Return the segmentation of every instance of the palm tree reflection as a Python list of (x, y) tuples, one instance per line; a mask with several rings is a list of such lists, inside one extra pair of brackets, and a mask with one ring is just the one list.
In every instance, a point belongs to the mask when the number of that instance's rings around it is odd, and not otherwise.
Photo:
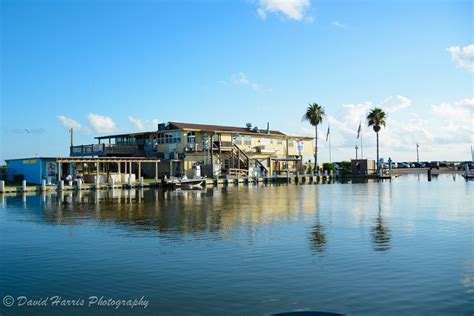
[(313, 227), (310, 237), (310, 244), (312, 249), (319, 253), (325, 252), (327, 240), (326, 237), (325, 227), (322, 223), (321, 225), (319, 218), (319, 214), (318, 214), (316, 223)]
[(379, 209), (377, 217), (375, 219), (375, 223), (371, 229), (371, 231), (373, 246), (374, 251), (382, 251), (382, 252), (390, 250), (390, 245), (391, 233), (390, 229), (383, 219), (380, 204), (379, 205)]

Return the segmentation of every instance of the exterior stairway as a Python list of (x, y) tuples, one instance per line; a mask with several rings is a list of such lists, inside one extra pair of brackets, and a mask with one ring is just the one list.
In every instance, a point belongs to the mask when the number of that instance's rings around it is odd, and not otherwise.
[[(223, 175), (236, 176), (242, 177), (249, 176), (249, 171), (253, 166), (249, 157), (244, 151), (235, 144), (230, 143), (225, 145), (220, 148), (218, 142), (213, 143), (213, 149), (214, 161), (221, 164), (222, 173)], [(255, 159), (255, 166), (261, 168), (265, 171), (267, 171), (267, 167), (263, 166), (261, 162)]]

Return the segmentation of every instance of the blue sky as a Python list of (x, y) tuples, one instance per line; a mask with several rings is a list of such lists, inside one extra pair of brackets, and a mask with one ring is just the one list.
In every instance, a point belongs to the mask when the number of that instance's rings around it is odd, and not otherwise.
[[(328, 149), (324, 134), (331, 123), (332, 160), (347, 160), (354, 156), (358, 123), (372, 106), (381, 106), (389, 112), (387, 127), (381, 132), (381, 156), (401, 160), (416, 160), (415, 143), (420, 143), (421, 160), (448, 159), (469, 160), (474, 131), (473, 71), (474, 67), (473, 1), (318, 1), (314, 0), (190, 1), (6, 1), (1, 3), (1, 126), (2, 134), (0, 160), (17, 157), (67, 155), (69, 143), (68, 127), (76, 127), (76, 143), (91, 144), (95, 135), (153, 129), (158, 121), (180, 121), (244, 126), (247, 121), (264, 128), (268, 120), (272, 128), (296, 135), (312, 135), (313, 128), (300, 120), (308, 103), (316, 102), (325, 107), (327, 115), (321, 127), (320, 150), (321, 160), (328, 160)], [(375, 134), (366, 127), (363, 134), (365, 156), (375, 157)]]

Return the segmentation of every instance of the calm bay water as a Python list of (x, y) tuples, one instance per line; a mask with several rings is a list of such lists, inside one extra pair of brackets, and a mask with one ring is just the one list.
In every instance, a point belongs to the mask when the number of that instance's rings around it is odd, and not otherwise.
[[(29, 314), (56, 315), (64, 313), (76, 315), (106, 314), (214, 315), (262, 315), (299, 310), (336, 312), (354, 315), (381, 314), (427, 314), (472, 315), (474, 311), (474, 182), (466, 183), (460, 176), (441, 175), (428, 183), (425, 176), (407, 175), (390, 182), (379, 183), (222, 187), (197, 191), (176, 191), (146, 190), (70, 193), (3, 198), (0, 212), (0, 299), (10, 294), (15, 300), (14, 306), (7, 308), (0, 303), (0, 315), (22, 315)], [(17, 306), (19, 296), (37, 300), (55, 296), (71, 300), (84, 300), (84, 306), (67, 307), (49, 306)], [(147, 307), (88, 306), (90, 296), (125, 300), (143, 297), (150, 302)]]

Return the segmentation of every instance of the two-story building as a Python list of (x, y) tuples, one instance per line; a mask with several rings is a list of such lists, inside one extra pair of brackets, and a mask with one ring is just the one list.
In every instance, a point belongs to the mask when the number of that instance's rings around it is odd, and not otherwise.
[(312, 156), (314, 152), (314, 145), (313, 138), (300, 136), (290, 136), (278, 131), (268, 129), (268, 123), (266, 129), (260, 129), (249, 124), (244, 127), (226, 126), (173, 122), (159, 124), (157, 131), (111, 135), (96, 137), (98, 143), (91, 145), (71, 146), (70, 153), (71, 157), (87, 156), (110, 157), (143, 157), (160, 159), (159, 168), (160, 174), (174, 175), (186, 173), (189, 177), (198, 166), (203, 174), (209, 176), (232, 175), (246, 176), (290, 172), (304, 172), (303, 156)]

